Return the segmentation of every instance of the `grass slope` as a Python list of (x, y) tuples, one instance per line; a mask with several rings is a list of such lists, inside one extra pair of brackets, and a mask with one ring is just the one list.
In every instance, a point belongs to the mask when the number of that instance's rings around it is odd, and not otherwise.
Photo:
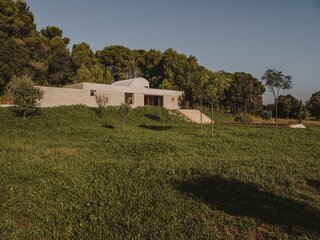
[(201, 134), (199, 126), (183, 122), (163, 109), (159, 108), (139, 108), (131, 111), (127, 120), (126, 132), (121, 132), (121, 124), (116, 109), (110, 108), (100, 117), (90, 108), (76, 106), (44, 109), (42, 116), (25, 120), (11, 116), (9, 109), (0, 109), (0, 239), (231, 239), (320, 239), (320, 232), (320, 128), (294, 129), (282, 128), (276, 137), (272, 128), (216, 125), (213, 137), (209, 136), (210, 126), (205, 126)]

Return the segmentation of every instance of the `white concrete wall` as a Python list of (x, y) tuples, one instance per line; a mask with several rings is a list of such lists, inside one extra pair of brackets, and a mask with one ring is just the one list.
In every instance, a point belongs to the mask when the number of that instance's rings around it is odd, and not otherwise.
[(90, 96), (90, 90), (78, 89), (65, 88), (51, 87), (39, 87), (44, 91), (44, 95), (43, 98), (40, 102), (40, 106), (45, 107), (50, 107), (66, 105), (72, 105), (81, 104), (92, 107), (96, 107), (97, 105), (96, 104), (95, 97)]

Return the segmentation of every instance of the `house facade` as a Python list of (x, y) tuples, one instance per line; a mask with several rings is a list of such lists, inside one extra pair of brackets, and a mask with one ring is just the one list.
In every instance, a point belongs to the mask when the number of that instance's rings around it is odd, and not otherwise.
[(44, 91), (43, 99), (39, 102), (41, 107), (50, 107), (81, 104), (91, 107), (97, 107), (96, 98), (96, 94), (104, 94), (108, 96), (109, 99), (108, 106), (118, 106), (122, 103), (126, 103), (134, 107), (151, 105), (154, 106), (161, 106), (170, 109), (180, 109), (183, 91), (179, 91), (156, 89), (149, 88), (149, 82), (143, 78), (136, 78), (128, 80), (118, 81), (111, 84), (102, 84), (85, 82), (68, 85), (61, 88), (59, 87), (48, 87), (40, 86), (38, 87)]

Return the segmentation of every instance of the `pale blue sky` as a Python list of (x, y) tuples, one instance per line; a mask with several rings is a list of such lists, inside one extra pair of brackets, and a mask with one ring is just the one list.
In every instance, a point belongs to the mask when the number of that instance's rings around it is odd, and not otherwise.
[[(183, 0), (119, 0), (115, 1), (101, 0), (46, 0), (26, 0), (34, 14), (38, 30), (50, 24), (62, 28), (65, 36), (70, 38), (72, 44), (84, 41), (90, 44), (93, 50), (101, 49), (108, 45), (117, 44), (126, 46), (132, 49), (158, 49), (163, 51), (170, 47), (175, 49), (179, 52), (196, 56), (200, 64), (212, 70), (241, 71), (249, 72), (259, 79), (267, 68), (274, 68), (294, 77), (294, 88), (291, 92), (295, 97), (306, 100), (316, 91), (320, 90), (320, 78), (318, 73), (320, 69), (320, 0)], [(265, 102), (270, 102), (270, 94), (264, 94)]]

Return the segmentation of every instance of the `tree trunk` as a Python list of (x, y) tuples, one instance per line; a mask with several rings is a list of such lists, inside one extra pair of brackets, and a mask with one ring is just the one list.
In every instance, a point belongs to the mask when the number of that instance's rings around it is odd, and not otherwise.
[(211, 104), (211, 136), (213, 136), (213, 101)]
[(200, 102), (200, 128), (202, 131), (202, 111), (201, 113), (202, 107), (202, 99)]
[(277, 134), (278, 130), (277, 120), (278, 116), (278, 100), (276, 97), (275, 102), (275, 131)]
[(27, 114), (25, 110), (23, 113), (23, 119), (26, 119), (26, 116)]

